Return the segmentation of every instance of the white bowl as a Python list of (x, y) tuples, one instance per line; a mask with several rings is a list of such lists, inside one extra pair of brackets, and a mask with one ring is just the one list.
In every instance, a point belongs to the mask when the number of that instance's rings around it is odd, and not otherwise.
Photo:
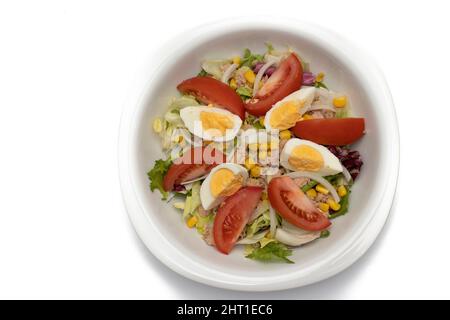
[[(343, 270), (357, 260), (369, 247), (377, 237), (389, 213), (396, 186), (399, 161), (399, 137), (395, 111), (388, 87), (382, 75), (372, 62), (344, 39), (319, 27), (294, 21), (252, 18), (225, 21), (192, 30), (169, 42), (151, 61), (151, 68), (145, 71), (145, 82), (126, 104), (122, 120), (119, 141), (119, 157), (120, 177), (124, 200), (131, 220), (138, 234), (151, 252), (171, 269), (190, 279), (214, 286), (238, 290), (257, 291), (277, 290), (301, 286), (322, 280)], [(187, 228), (176, 210), (160, 200), (160, 193), (150, 193), (147, 172), (153, 165), (154, 160), (162, 157), (159, 138), (151, 131), (151, 119), (163, 114), (171, 97), (177, 95), (176, 86), (179, 82), (196, 74), (203, 59), (226, 57), (241, 53), (247, 47), (257, 52), (262, 52), (267, 41), (277, 45), (290, 45), (310, 64), (313, 71), (325, 71), (326, 83), (335, 90), (345, 92), (351, 97), (353, 114), (366, 118), (366, 136), (354, 147), (362, 153), (364, 166), (351, 195), (350, 211), (346, 215), (334, 220), (330, 237), (296, 249), (292, 257), (296, 264), (265, 264), (246, 259), (240, 247), (235, 248), (230, 255), (223, 255), (212, 247), (207, 246), (195, 231)]]

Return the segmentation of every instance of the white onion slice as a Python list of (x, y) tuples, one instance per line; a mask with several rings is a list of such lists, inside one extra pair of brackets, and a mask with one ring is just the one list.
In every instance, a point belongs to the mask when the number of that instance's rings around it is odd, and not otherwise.
[(197, 178), (187, 181), (181, 182), (180, 185), (184, 185), (191, 184), (191, 183), (205, 179), (208, 175), (210, 173), (206, 174)]
[(272, 207), (272, 206), (269, 205), (270, 224), (270, 233), (273, 237), (276, 233), (277, 225), (277, 219), (275, 211)]
[(221, 81), (226, 84), (228, 84), (229, 79), (232, 73), (238, 68), (238, 64), (234, 64), (233, 62), (227, 69), (222, 76)]
[(348, 170), (347, 170), (345, 166), (342, 165), (343, 171), (344, 172), (342, 172), (347, 183), (350, 183), (353, 179), (351, 175)]
[(336, 113), (336, 109), (334, 107), (327, 105), (314, 105), (314, 104), (310, 106), (307, 111), (325, 110), (331, 111), (335, 113)]
[(276, 231), (275, 237), (278, 241), (290, 246), (299, 246), (315, 240), (320, 237), (320, 232), (313, 232), (302, 235), (297, 235), (284, 230), (285, 229), (279, 228)]
[(259, 84), (261, 80), (268, 68), (275, 64), (278, 61), (272, 60), (262, 66), (260, 70), (258, 72), (256, 76), (253, 88), (253, 92), (252, 94), (253, 98), (257, 93), (259, 88)]
[(302, 171), (295, 171), (297, 172), (292, 172), (285, 175), (294, 179), (297, 178), (302, 177), (306, 177), (316, 181), (321, 184), (327, 189), (329, 190), (332, 196), (337, 203), (341, 202), (340, 201), (340, 198), (336, 190), (326, 179), (319, 175), (315, 173)]
[(268, 231), (266, 230), (259, 233), (252, 236), (253, 237), (247, 238), (247, 237), (240, 240), (235, 244), (238, 244), (242, 245), (249, 244), (253, 244), (258, 242), (264, 238)]

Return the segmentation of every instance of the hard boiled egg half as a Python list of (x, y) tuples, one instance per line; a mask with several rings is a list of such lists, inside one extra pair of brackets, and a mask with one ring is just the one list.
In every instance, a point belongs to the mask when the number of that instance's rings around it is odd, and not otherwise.
[(248, 178), (248, 174), (246, 169), (238, 164), (230, 163), (224, 163), (215, 167), (210, 173), (201, 185), (200, 193), (200, 197), (202, 205), (205, 210), (209, 210), (219, 205), (224, 199), (226, 197), (230, 196), (239, 190), (244, 184)]
[(186, 107), (180, 110), (180, 116), (189, 131), (196, 136), (208, 141), (213, 141), (222, 142), (232, 140), (237, 135), (242, 124), (240, 117), (224, 109), (206, 106), (193, 106), (191, 107)]
[(310, 141), (294, 138), (287, 141), (281, 152), (280, 159), (280, 163), (285, 168), (294, 171), (303, 171), (314, 172), (322, 176), (333, 175), (337, 174), (343, 171), (342, 166), (338, 158), (334, 155), (325, 147)]
[(280, 130), (285, 130), (294, 127), (296, 123), (301, 120), (303, 114), (307, 112), (313, 101), (315, 96), (315, 87), (305, 87), (290, 94), (278, 102), (265, 114), (264, 125), (267, 130), (277, 129)]

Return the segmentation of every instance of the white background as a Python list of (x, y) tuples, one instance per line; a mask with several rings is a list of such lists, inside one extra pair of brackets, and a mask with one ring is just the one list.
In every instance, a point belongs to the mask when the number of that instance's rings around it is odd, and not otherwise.
[[(450, 116), (449, 93), (450, 54), (448, 31), (450, 27), (449, 8), (444, 1), (260, 1), (163, 1), (0, 1), (0, 298), (267, 298), (450, 298), (450, 253), (449, 143)], [(149, 55), (182, 30), (215, 20), (235, 16), (268, 14), (297, 18), (318, 23), (342, 34), (370, 53), (378, 61), (390, 85), (397, 109), (401, 133), (401, 170), (397, 195), (390, 218), (376, 243), (364, 257), (344, 272), (328, 280), (303, 288), (273, 293), (255, 294), (222, 290), (195, 283), (170, 271), (148, 252), (134, 233), (122, 204), (117, 171), (117, 135), (122, 106), (133, 85), (136, 73)]]

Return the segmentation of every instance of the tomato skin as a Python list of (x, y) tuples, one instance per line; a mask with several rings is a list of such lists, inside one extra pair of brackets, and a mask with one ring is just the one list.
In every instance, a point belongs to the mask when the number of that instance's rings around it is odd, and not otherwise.
[(314, 119), (297, 122), (293, 130), (296, 137), (312, 141), (319, 144), (339, 146), (352, 144), (363, 136), (365, 128), (365, 123), (364, 118), (331, 118), (327, 119)]
[(182, 81), (177, 87), (178, 90), (183, 93), (192, 95), (205, 104), (213, 104), (224, 108), (237, 115), (243, 120), (245, 119), (245, 110), (243, 101), (240, 97), (232, 88), (218, 80), (211, 77), (195, 77)]
[(244, 187), (231, 196), (226, 199), (218, 209), (214, 222), (213, 233), (215, 245), (220, 252), (227, 254), (231, 251), (234, 246), (260, 200), (263, 188), (257, 187)]
[(262, 116), (266, 114), (274, 104), (293, 92), (301, 88), (303, 73), (302, 65), (298, 57), (292, 53), (284, 60), (260, 90), (256, 96), (244, 105), (247, 112), (256, 116)]
[(318, 210), (312, 202), (301, 190), (294, 182), (292, 178), (286, 176), (282, 176), (271, 179), (268, 188), (268, 195), (271, 206), (285, 219), (292, 224), (302, 229), (310, 231), (320, 231), (329, 227), (331, 223), (327, 217), (323, 213)]
[(206, 147), (195, 147), (197, 148), (192, 148), (181, 157), (172, 163), (163, 180), (163, 187), (165, 191), (172, 191), (175, 185), (181, 184), (182, 182), (192, 180), (202, 176), (211, 171), (217, 165), (226, 161), (225, 156), (219, 151), (215, 149), (210, 150)]

